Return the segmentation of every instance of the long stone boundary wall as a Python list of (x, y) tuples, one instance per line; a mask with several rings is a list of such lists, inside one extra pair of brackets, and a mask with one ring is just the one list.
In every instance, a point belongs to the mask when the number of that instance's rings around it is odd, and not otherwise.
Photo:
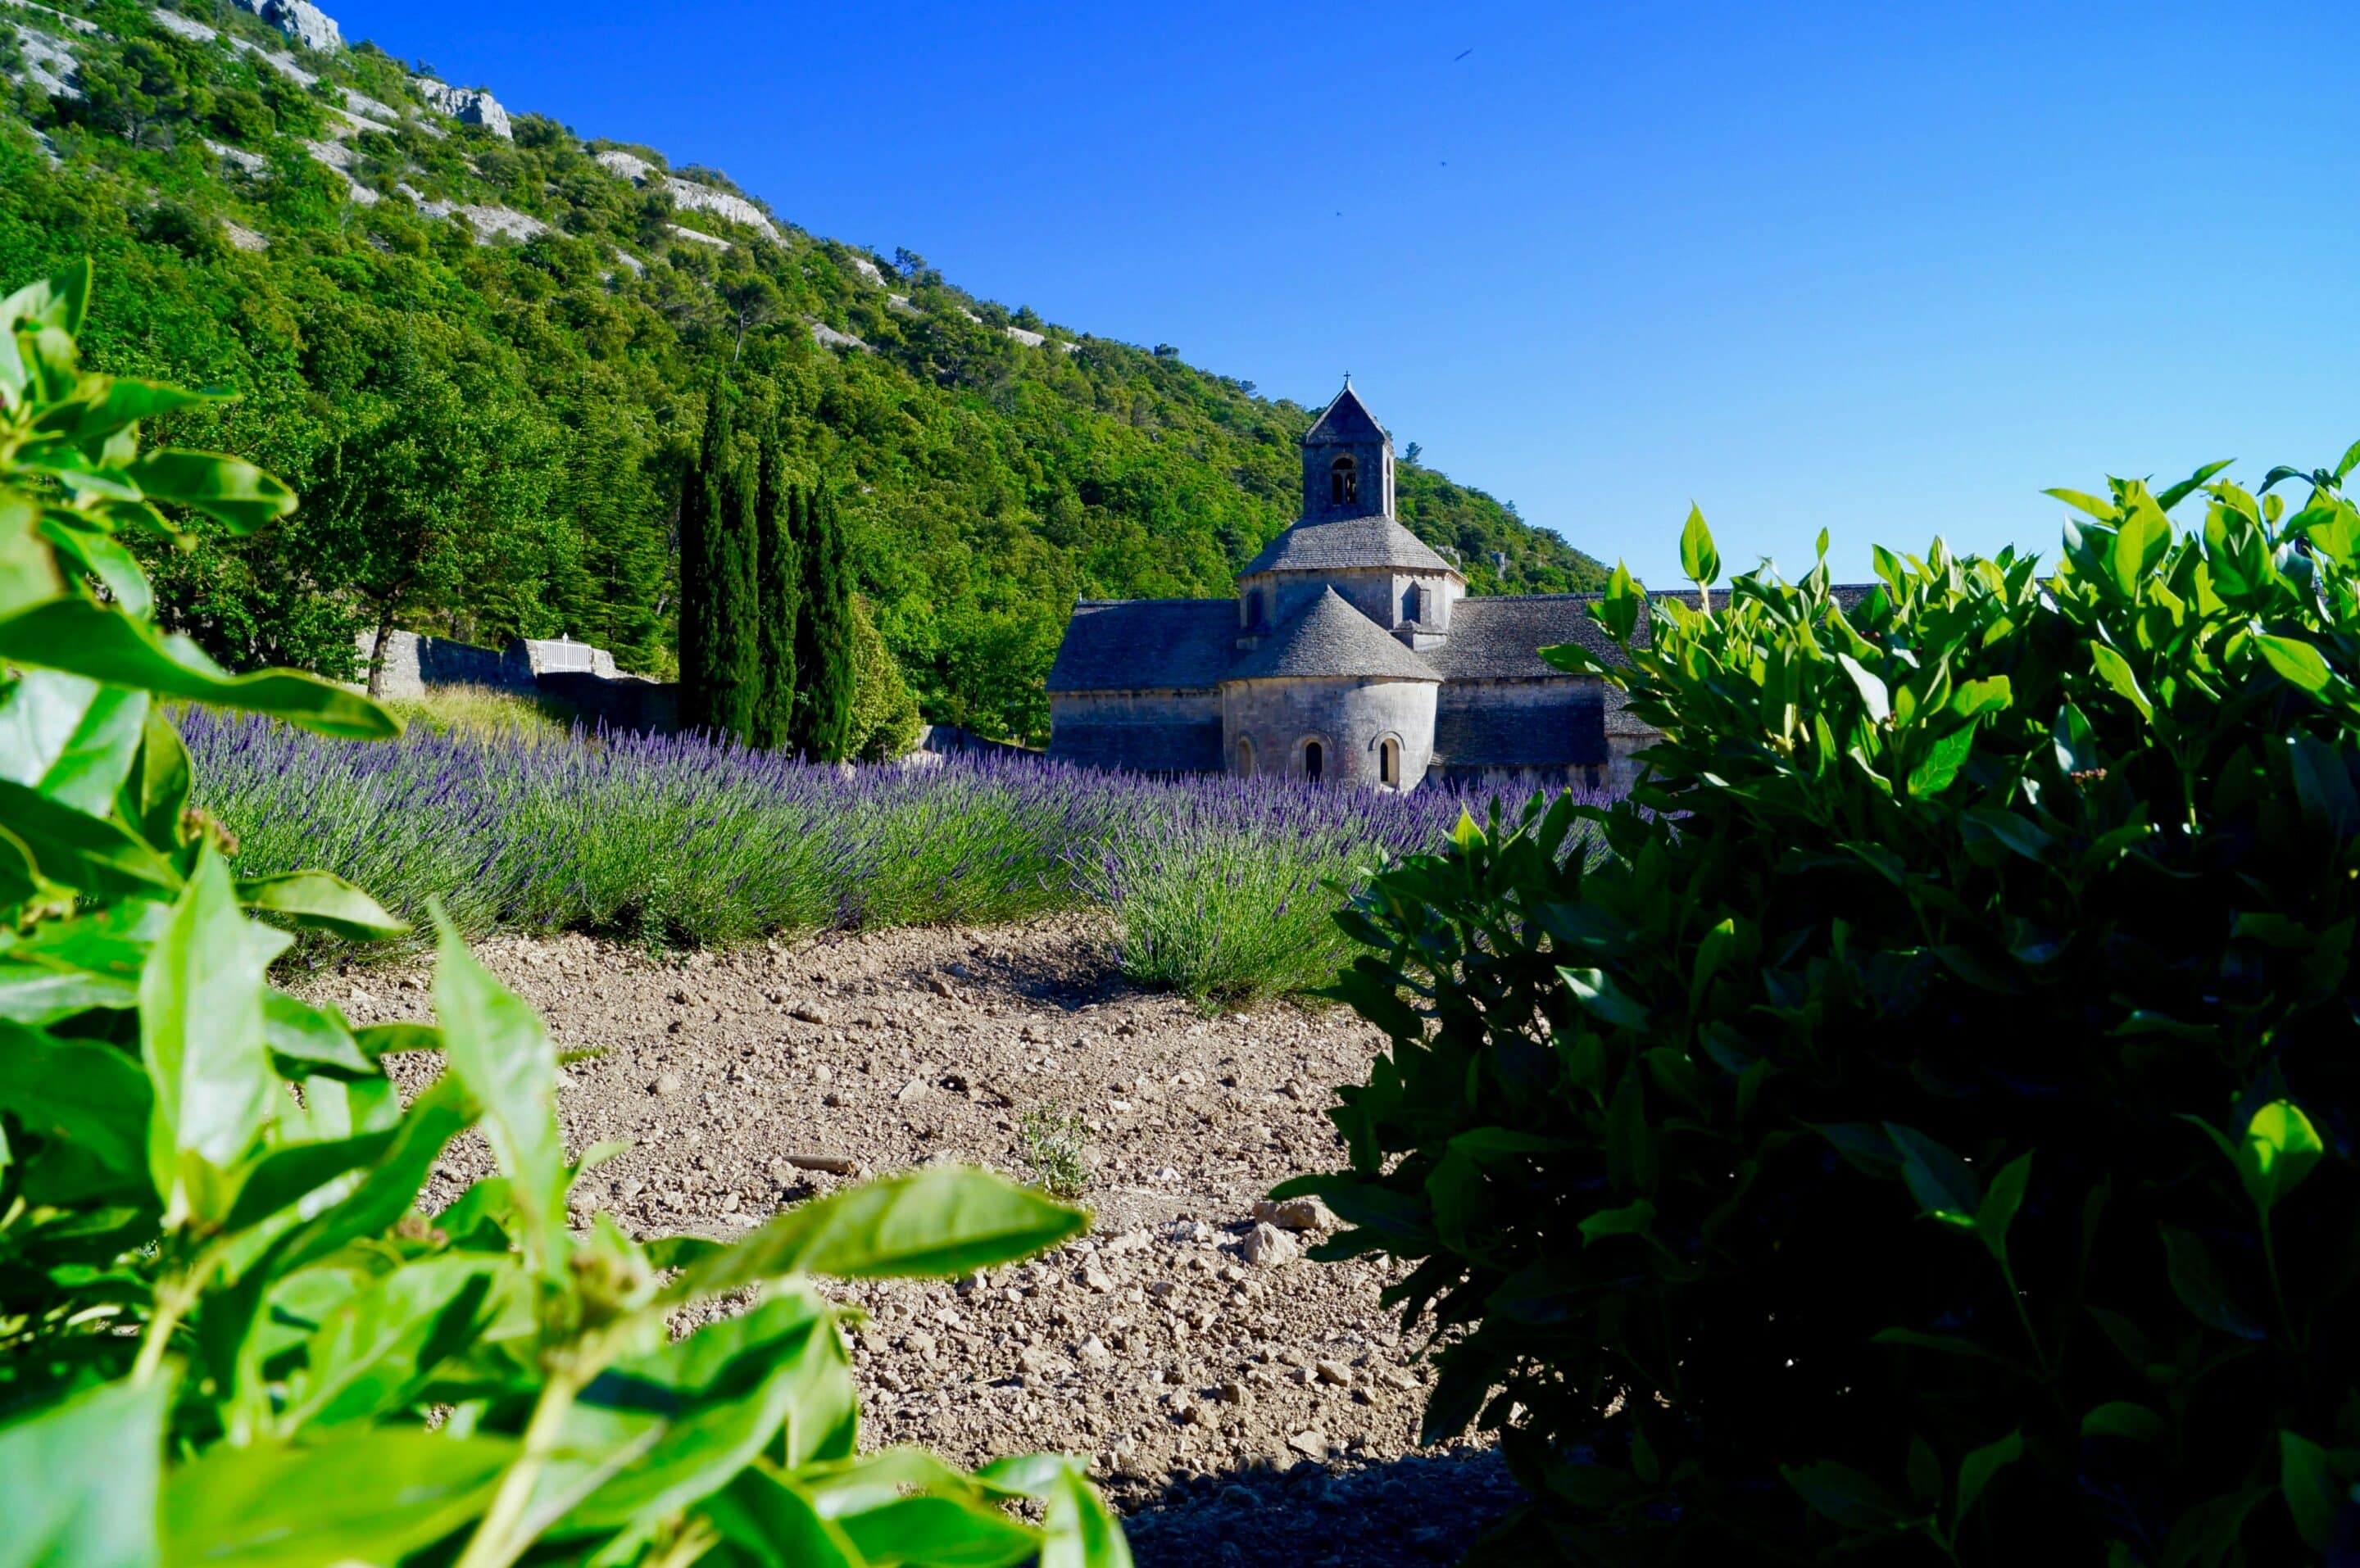
[[(620, 671), (607, 650), (568, 639), (516, 639), (499, 650), (397, 630), (388, 639), (381, 692), (390, 699), (422, 699), (432, 688), (471, 685), (547, 696), (568, 706), (585, 725), (669, 733), (678, 727), (676, 686)], [(375, 635), (364, 632), (356, 639), (356, 654), (365, 670), (375, 648)]]

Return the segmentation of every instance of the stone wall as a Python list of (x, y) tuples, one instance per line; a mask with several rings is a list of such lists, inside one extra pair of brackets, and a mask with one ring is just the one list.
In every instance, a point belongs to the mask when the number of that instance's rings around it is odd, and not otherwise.
[(1627, 694), (1618, 687), (1605, 687), (1603, 692), (1601, 729), (1610, 756), (1604, 782), (1617, 792), (1627, 792), (1635, 782), (1641, 767), (1636, 754), (1659, 740), (1660, 732), (1627, 712)]
[[(585, 725), (668, 733), (678, 728), (676, 687), (619, 671), (607, 650), (565, 639), (516, 639), (501, 650), (397, 630), (389, 636), (380, 690), (385, 698), (416, 700), (438, 687), (477, 686), (550, 697), (568, 706)], [(362, 633), (356, 639), (356, 656), (366, 671), (375, 643), (374, 633)]]
[(1437, 686), (1433, 681), (1328, 678), (1295, 678), (1229, 682), (1221, 688), (1223, 755), (1234, 771), (1240, 739), (1251, 741), (1255, 773), (1305, 776), (1305, 741), (1317, 739), (1324, 748), (1323, 779), (1328, 782), (1373, 786), (1381, 784), (1381, 744), (1389, 737), (1401, 746), (1399, 788), (1415, 788), (1427, 771), (1433, 750)]
[(1052, 735), (1048, 753), (1051, 759), (1097, 768), (1162, 773), (1221, 771), (1223, 752), (1221, 698), (1213, 691), (1164, 691), (1051, 693)]
[(1038, 757), (1043, 754), (1027, 746), (979, 735), (958, 725), (928, 724), (921, 726), (912, 750), (901, 759), (905, 766), (937, 765), (950, 756), (987, 757)]
[[(1403, 595), (1413, 583), (1427, 586), (1435, 614), (1447, 627), (1450, 605), (1463, 595), (1456, 583), (1445, 573), (1411, 572), (1396, 568), (1343, 568), (1312, 573), (1293, 572), (1262, 573), (1241, 581), (1241, 593), (1263, 594), (1268, 626), (1275, 627), (1332, 587), (1340, 597), (1380, 626), (1391, 630), (1401, 624)], [(1250, 615), (1240, 599), (1241, 627)], [(1437, 639), (1426, 639), (1423, 646), (1438, 646)]]
[(1435, 718), (1436, 769), (1457, 781), (1499, 770), (1552, 772), (1584, 785), (1607, 785), (1614, 767), (1614, 753), (1607, 724), (1607, 688), (1598, 680), (1557, 678), (1455, 680), (1442, 686)]

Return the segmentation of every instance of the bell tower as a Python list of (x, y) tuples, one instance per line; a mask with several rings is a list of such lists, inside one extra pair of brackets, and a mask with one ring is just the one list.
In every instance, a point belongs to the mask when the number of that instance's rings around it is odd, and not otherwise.
[(1303, 440), (1303, 521), (1314, 523), (1367, 517), (1394, 517), (1394, 456), (1390, 436), (1375, 420), (1353, 389), (1348, 376), (1343, 388), (1321, 414)]

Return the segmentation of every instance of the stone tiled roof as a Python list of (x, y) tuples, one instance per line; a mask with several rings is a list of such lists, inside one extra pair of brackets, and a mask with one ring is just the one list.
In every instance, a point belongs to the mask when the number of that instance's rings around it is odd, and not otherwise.
[(1452, 604), (1448, 639), (1425, 655), (1446, 680), (1533, 678), (1563, 674), (1538, 657), (1539, 647), (1575, 642), (1608, 659), (1617, 657), (1617, 650), (1588, 612), (1597, 594), (1470, 596)]
[(1171, 599), (1113, 602), (1084, 601), (1077, 605), (1047, 680), (1048, 691), (1209, 689), (1217, 685), (1234, 657), (1238, 614), (1235, 601), (1228, 599)]
[(1302, 445), (1350, 444), (1385, 441), (1389, 437), (1348, 383), (1304, 437)]
[[(1049, 692), (1164, 690), (1210, 691), (1223, 681), (1292, 676), (1374, 676), (1447, 681), (1541, 679), (1563, 676), (1538, 656), (1540, 647), (1574, 642), (1610, 660), (1620, 652), (1587, 612), (1597, 593), (1468, 597), (1454, 603), (1448, 640), (1421, 653), (1413, 651), (1329, 590), (1246, 653), (1236, 651), (1236, 602), (1227, 599), (1085, 601), (1078, 604), (1046, 682)], [(1871, 585), (1835, 585), (1830, 595), (1848, 611), (1875, 589)], [(1698, 596), (1691, 589), (1654, 592), (1694, 608)], [(1322, 523), (1316, 529), (1351, 526)]]
[(1403, 645), (1329, 588), (1264, 638), (1258, 648), (1239, 657), (1224, 679), (1232, 680), (1330, 676), (1386, 677), (1437, 681), (1442, 678), (1426, 660)]
[(1267, 545), (1240, 573), (1240, 577), (1275, 571), (1329, 571), (1357, 567), (1409, 569), (1455, 573), (1459, 571), (1397, 521), (1381, 515), (1329, 521), (1295, 523)]

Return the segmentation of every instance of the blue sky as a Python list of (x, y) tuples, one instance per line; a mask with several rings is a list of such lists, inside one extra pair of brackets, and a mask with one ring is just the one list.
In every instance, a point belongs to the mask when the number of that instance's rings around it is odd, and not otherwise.
[(1398, 440), (1598, 556), (1668, 584), (1688, 502), (1703, 506), (1728, 563), (1802, 570), (1823, 527), (1840, 575), (1864, 576), (1869, 546), (2053, 549), (2061, 511), (2042, 487), (2101, 488), (2105, 473), (2179, 477), (2202, 462), (2331, 463), (2360, 431), (2360, 228), (2352, 197), (2360, 103), (2342, 83), (2360, 25), (2353, 6), (1594, 5), (655, 5), (615, 0), (327, 0), (346, 32), (576, 127), (723, 169), (804, 229), (884, 249), (908, 245), (972, 291), (1082, 331), (1179, 348), (1191, 362), (1317, 405), (1348, 371)]

